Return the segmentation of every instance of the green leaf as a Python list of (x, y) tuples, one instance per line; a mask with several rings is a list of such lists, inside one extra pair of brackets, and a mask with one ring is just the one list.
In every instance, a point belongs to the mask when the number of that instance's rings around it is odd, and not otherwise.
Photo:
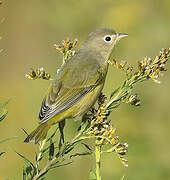
[(29, 160), (21, 154), (18, 152), (14, 150), (14, 152), (26, 161), (26, 162), (34, 167), (34, 166), (31, 162), (30, 160)]
[(23, 132), (27, 135), (29, 135), (25, 129), (23, 128), (21, 128)]
[(51, 165), (48, 169), (48, 170), (57, 168), (61, 167), (66, 166), (72, 163), (72, 161), (70, 161), (70, 162), (58, 165)]
[(70, 158), (78, 156), (84, 156), (91, 155), (93, 153), (91, 152), (83, 152), (81, 153), (77, 153), (70, 155)]
[(12, 97), (10, 98), (2, 104), (0, 106), (0, 110), (4, 108), (9, 102), (10, 100), (14, 98), (15, 97)]
[(64, 154), (68, 154), (70, 152), (74, 149), (74, 146), (71, 146), (67, 148), (64, 152)]
[(89, 179), (87, 180), (97, 180), (96, 174), (94, 170), (91, 170), (89, 175)]
[(4, 154), (6, 152), (0, 152), (0, 156)]
[(117, 104), (113, 106), (113, 104), (109, 105), (109, 107), (107, 108), (110, 112), (111, 111), (114, 109), (119, 107), (120, 105), (121, 104)]
[(53, 159), (54, 155), (54, 144), (52, 140), (52, 137), (50, 141), (49, 152), (49, 158), (48, 156), (49, 161)]
[(85, 131), (89, 124), (88, 120), (83, 120), (81, 123), (79, 128), (78, 129), (80, 133), (83, 133)]
[(110, 99), (117, 93), (120, 88), (120, 87), (116, 89), (111, 93), (110, 98)]
[(32, 162), (25, 157), (21, 154), (18, 152), (14, 150), (14, 152), (22, 158), (24, 159), (25, 169), (26, 174), (31, 176), (32, 177), (36, 172), (37, 171)]
[(22, 180), (26, 180), (26, 174), (25, 169), (23, 169), (22, 176)]
[(1, 110), (3, 111), (0, 115), (0, 122), (5, 118), (8, 113), (6, 109)]
[(84, 145), (89, 151), (93, 151), (92, 150), (87, 144), (83, 143), (80, 144)]
[(8, 141), (18, 138), (16, 137), (9, 137), (11, 138), (7, 138), (0, 141), (0, 145), (1, 144)]
[(124, 180), (125, 177), (124, 174), (120, 180)]
[[(42, 154), (40, 160), (39, 158), (39, 162), (46, 154), (49, 154), (50, 145), (48, 146), (41, 151)], [(57, 147), (59, 146), (55, 147), (55, 143), (57, 142), (53, 142), (54, 146), (54, 152), (56, 148), (59, 148)]]
[(6, 117), (7, 113), (8, 113), (6, 109), (3, 109), (9, 102), (12, 98), (15, 98), (13, 97), (7, 100), (7, 101), (0, 105), (0, 111), (2, 111), (1, 115), (0, 116), (0, 122)]
[(0, 23), (3, 23), (5, 21), (5, 17), (3, 17), (0, 21)]
[(47, 170), (38, 177), (43, 179), (40, 180), (44, 179), (45, 178), (41, 176), (44, 176), (47, 172), (48, 174), (48, 170)]
[(122, 86), (122, 88), (124, 88), (127, 82), (126, 80), (125, 80)]
[(63, 155), (68, 153), (74, 148), (74, 144), (70, 145), (70, 144), (66, 142), (66, 143), (62, 145), (59, 151), (56, 156), (57, 157), (63, 156)]
[(53, 133), (46, 141), (47, 142), (51, 140), (55, 135), (58, 129), (58, 126)]
[(25, 171), (28, 176), (33, 177), (33, 172), (32, 174), (33, 170), (33, 169), (31, 165), (29, 163), (29, 166), (25, 160), (24, 161), (25, 167)]

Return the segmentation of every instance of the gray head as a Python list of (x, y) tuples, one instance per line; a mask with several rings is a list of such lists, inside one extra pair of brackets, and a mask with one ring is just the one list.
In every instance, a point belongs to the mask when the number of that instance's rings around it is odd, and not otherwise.
[(88, 49), (97, 53), (100, 53), (105, 60), (109, 60), (108, 59), (116, 43), (122, 38), (128, 36), (127, 34), (123, 34), (115, 32), (113, 29), (103, 28), (99, 28), (101, 29), (97, 29), (93, 32), (89, 34), (82, 47)]

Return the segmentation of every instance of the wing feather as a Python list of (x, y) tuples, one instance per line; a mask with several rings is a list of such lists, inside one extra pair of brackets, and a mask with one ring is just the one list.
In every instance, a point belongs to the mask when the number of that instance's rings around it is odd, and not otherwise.
[[(45, 122), (49, 120), (51, 118), (64, 111), (68, 109), (81, 99), (81, 98), (94, 89), (97, 85), (101, 84), (103, 79), (103, 75), (99, 66), (95, 61), (91, 61), (94, 63), (89, 64), (89, 61), (87, 65), (86, 61), (83, 61), (81, 64), (73, 67), (72, 66), (73, 63), (67, 63), (61, 68), (52, 84), (52, 85), (48, 94), (43, 101), (42, 104), (39, 115), (39, 121), (41, 122)], [(71, 60), (67, 61), (70, 62)], [(84, 66), (82, 67), (79, 66)]]
[(84, 88), (78, 89), (67, 89), (67, 94), (65, 89), (61, 89), (61, 93), (60, 91), (59, 96), (63, 96), (61, 99), (60, 97), (58, 102), (56, 99), (56, 103), (51, 106), (50, 107), (47, 103), (48, 100), (46, 99), (43, 101), (41, 109), (39, 115), (39, 119), (41, 122), (45, 122), (49, 120), (51, 118), (64, 111), (68, 109), (74, 104), (78, 101), (89, 92), (94, 88), (94, 86), (89, 88), (83, 89)]

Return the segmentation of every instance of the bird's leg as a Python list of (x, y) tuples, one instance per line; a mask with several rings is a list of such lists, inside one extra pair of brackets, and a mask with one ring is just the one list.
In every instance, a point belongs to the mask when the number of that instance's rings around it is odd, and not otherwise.
[(59, 150), (61, 147), (64, 142), (64, 132), (63, 132), (65, 125), (65, 119), (61, 121), (60, 120), (59, 125), (60, 136), (59, 145)]

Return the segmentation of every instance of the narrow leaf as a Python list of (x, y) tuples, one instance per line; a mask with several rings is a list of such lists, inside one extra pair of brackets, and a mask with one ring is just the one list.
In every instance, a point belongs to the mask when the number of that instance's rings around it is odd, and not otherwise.
[(65, 154), (67, 154), (74, 149), (74, 146), (70, 146), (72, 147), (67, 148), (64, 153)]
[(25, 165), (26, 167), (25, 166), (25, 171), (27, 175), (31, 175), (32, 177), (32, 173), (33, 169), (31, 165), (30, 164), (28, 165), (26, 160), (24, 160)]
[(12, 97), (10, 98), (2, 104), (0, 106), (0, 110), (6, 106), (9, 102), (10, 100), (14, 98), (15, 97)]
[(115, 89), (112, 93), (111, 92), (110, 99), (117, 93), (120, 88)]
[(52, 139), (55, 135), (58, 129), (58, 126), (55, 131), (53, 133), (46, 141), (47, 142), (51, 140), (49, 139)]
[(125, 86), (127, 81), (125, 80), (122, 86), (123, 89)]
[(8, 113), (6, 109), (1, 110), (3, 111), (0, 116), (0, 122), (6, 117), (7, 113)]
[(25, 129), (23, 128), (21, 128), (23, 132), (27, 135), (29, 135)]
[(97, 180), (96, 174), (94, 170), (91, 170), (89, 175), (89, 179), (87, 180)]
[(4, 154), (6, 152), (0, 152), (0, 156)]
[(22, 176), (22, 180), (26, 180), (26, 174), (25, 169), (23, 169)]
[(62, 167), (68, 165), (72, 163), (72, 161), (69, 162), (64, 164), (63, 164), (55, 166), (53, 166), (53, 165), (48, 168), (48, 170), (57, 168)]
[(7, 138), (0, 141), (0, 144), (5, 142), (18, 138), (16, 137), (9, 137), (11, 138)]
[(48, 174), (48, 170), (47, 170), (39, 176), (39, 178), (43, 178), (41, 177), (44, 176), (47, 172)]
[(87, 127), (89, 123), (88, 124), (88, 120), (83, 120), (81, 123), (79, 128), (77, 129), (81, 132), (80, 133), (85, 131), (85, 130)]
[(113, 111), (112, 110), (119, 107), (121, 105), (119, 104), (112, 106), (114, 104), (111, 104), (108, 108), (109, 111)]
[(30, 164), (35, 170), (35, 168), (32, 162), (28, 159), (18, 152), (14, 150), (13, 149), (14, 152), (22, 158), (23, 158), (25, 163), (29, 166)]
[(49, 161), (53, 159), (54, 155), (54, 144), (51, 138), (50, 142), (49, 153), (49, 158), (48, 156)]
[(125, 178), (124, 174), (121, 179), (122, 180), (126, 179)]
[(72, 155), (70, 155), (70, 158), (78, 156), (82, 156), (91, 155), (93, 153), (91, 152), (85, 152), (81, 153), (76, 153)]
[(80, 144), (84, 145), (89, 151), (93, 151), (92, 150), (87, 144), (83, 143)]

